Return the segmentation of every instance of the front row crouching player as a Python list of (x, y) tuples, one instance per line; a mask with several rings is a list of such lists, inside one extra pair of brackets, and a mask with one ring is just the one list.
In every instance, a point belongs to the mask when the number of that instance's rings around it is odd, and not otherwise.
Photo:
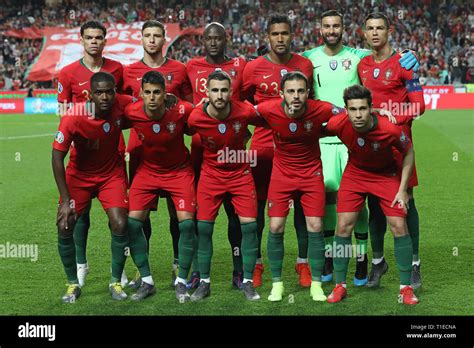
[[(188, 123), (191, 129), (199, 135), (204, 148), (202, 167), (197, 192), (198, 261), (201, 280), (199, 285), (191, 297), (191, 301), (199, 301), (210, 295), (210, 269), (213, 250), (212, 237), (216, 217), (225, 196), (229, 196), (241, 223), (242, 239), (241, 247), (244, 276), (242, 289), (247, 300), (258, 300), (260, 297), (254, 288), (252, 280), (257, 258), (257, 201), (255, 187), (249, 163), (241, 158), (235, 161), (246, 149), (245, 145), (248, 138), (248, 124), (259, 121), (255, 111), (251, 106), (239, 101), (231, 101), (232, 90), (231, 79), (228, 74), (222, 71), (215, 71), (208, 75), (206, 91), (209, 102), (195, 108), (190, 115)], [(225, 158), (225, 154), (230, 154), (229, 158)]]
[[(156, 71), (149, 71), (142, 76), (140, 96), (144, 99), (128, 105), (125, 111), (125, 120), (123, 128), (133, 128), (141, 141), (143, 149), (129, 193), (130, 207), (129, 220), (129, 233), (132, 245), (133, 238), (143, 238), (145, 246), (139, 255), (143, 256), (147, 254), (146, 243), (143, 232), (143, 222), (147, 219), (150, 209), (154, 206), (159, 194), (163, 192), (169, 193), (176, 208), (180, 234), (178, 246), (179, 254), (179, 273), (175, 284), (176, 296), (180, 302), (187, 302), (191, 296), (187, 293), (186, 281), (193, 258), (196, 242), (194, 217), (196, 206), (194, 184), (194, 175), (191, 165), (189, 152), (184, 143), (184, 135), (187, 131), (187, 119), (192, 109), (192, 105), (184, 101), (180, 101), (168, 111), (165, 107), (166, 92), (165, 85), (165, 79), (162, 74)], [(148, 265), (144, 265), (142, 259), (137, 262), (134, 257), (142, 279), (142, 284), (136, 295), (145, 298), (155, 292)]]
[[(126, 258), (125, 249), (128, 245), (127, 226), (127, 212), (128, 208), (127, 185), (123, 163), (117, 151), (121, 132), (120, 124), (125, 106), (133, 100), (130, 96), (116, 96), (114, 76), (105, 72), (97, 72), (90, 79), (92, 102), (81, 103), (77, 104), (63, 115), (53, 144), (52, 165), (54, 175), (60, 195), (57, 218), (58, 234), (58, 249), (68, 280), (68, 287), (66, 293), (62, 298), (63, 302), (72, 303), (80, 296), (81, 292), (77, 276), (75, 246), (73, 234), (75, 224), (90, 203), (93, 197), (97, 196), (108, 216), (111, 233), (112, 267), (112, 274), (109, 288), (113, 299), (122, 300), (127, 297), (120, 282)], [(64, 160), (72, 142), (74, 141), (73, 154), (65, 171)]]
[(324, 215), (325, 197), (324, 181), (320, 156), (319, 139), (321, 135), (322, 124), (326, 122), (334, 115), (343, 111), (330, 103), (318, 100), (308, 100), (309, 90), (309, 84), (305, 75), (300, 72), (289, 72), (282, 77), (281, 84), (280, 98), (263, 102), (256, 106), (259, 115), (263, 117), (272, 130), (275, 147), (275, 153), (268, 195), (268, 214), (270, 218), (270, 232), (268, 238), (267, 250), (272, 276), (272, 289), (268, 301), (281, 301), (284, 293), (283, 283), (281, 277), (284, 252), (283, 233), (290, 206), (295, 200), (300, 199), (305, 218), (308, 242), (307, 253), (311, 270), (311, 284), (310, 295), (314, 301), (325, 301), (326, 297), (321, 286), (321, 277), (325, 261), (325, 244), (322, 229), (322, 220)]
[[(346, 111), (329, 120), (326, 129), (327, 135), (337, 135), (349, 150), (349, 160), (342, 177), (337, 202), (338, 223), (335, 241), (335, 251), (333, 255), (334, 269), (336, 277), (336, 286), (328, 298), (328, 302), (333, 303), (339, 302), (347, 295), (346, 284), (346, 276), (350, 257), (347, 246), (351, 246), (351, 235), (359, 213), (368, 194), (377, 197), (394, 236), (395, 256), (400, 273), (400, 302), (410, 305), (418, 304), (418, 298), (414, 295), (411, 280), (412, 242), (407, 230), (406, 217), (409, 197), (407, 192), (408, 182), (413, 170), (414, 160), (414, 153), (411, 141), (404, 133), (401, 128), (391, 124), (389, 120), (373, 113), (371, 92), (366, 88), (358, 85), (354, 85), (345, 89), (343, 95)], [(394, 147), (403, 155), (402, 168), (398, 168)]]

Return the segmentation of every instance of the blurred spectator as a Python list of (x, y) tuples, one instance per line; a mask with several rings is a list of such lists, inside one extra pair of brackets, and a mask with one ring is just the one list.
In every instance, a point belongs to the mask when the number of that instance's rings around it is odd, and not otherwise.
[[(470, 32), (474, 26), (473, 6), (469, 0), (448, 0), (441, 2), (430, 0), (379, 1), (321, 0), (317, 2), (302, 0), (298, 2), (285, 2), (281, 0), (254, 1), (250, 0), (171, 0), (164, 2), (153, 0), (138, 0), (117, 4), (117, 1), (98, 0), (94, 1), (64, 0), (57, 6), (46, 6), (44, 0), (2, 0), (0, 7), (0, 33), (8, 29), (53, 26), (77, 27), (88, 20), (99, 20), (105, 23), (127, 23), (156, 19), (166, 23), (180, 23), (181, 27), (202, 27), (213, 21), (221, 22), (227, 27), (229, 36), (227, 54), (231, 57), (241, 56), (245, 57), (257, 55), (257, 48), (266, 44), (265, 39), (268, 18), (275, 13), (287, 13), (292, 20), (294, 27), (293, 51), (300, 52), (323, 43), (319, 31), (319, 16), (325, 10), (336, 8), (344, 14), (345, 31), (343, 35), (344, 45), (367, 49), (362, 30), (364, 19), (369, 12), (380, 11), (389, 16), (393, 30), (390, 40), (395, 49), (408, 48), (417, 51), (421, 64), (420, 75), (425, 83), (455, 83), (473, 81), (474, 59), (470, 50)], [(41, 50), (41, 40), (18, 40), (0, 35), (0, 73), (3, 78), (4, 89), (29, 87), (24, 74)], [(188, 37), (179, 38), (169, 49), (168, 56), (184, 63), (196, 56), (204, 54), (199, 37)], [(53, 87), (53, 82), (39, 83), (37, 87)]]

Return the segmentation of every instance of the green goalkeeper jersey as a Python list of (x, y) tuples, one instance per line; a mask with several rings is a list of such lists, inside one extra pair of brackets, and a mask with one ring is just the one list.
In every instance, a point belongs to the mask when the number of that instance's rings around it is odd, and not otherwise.
[[(310, 60), (313, 65), (313, 78), (314, 84), (313, 86), (315, 98), (332, 103), (340, 107), (344, 107), (343, 94), (344, 89), (355, 84), (360, 84), (357, 68), (358, 64), (362, 58), (371, 54), (371, 50), (357, 49), (345, 46), (334, 56), (330, 56), (325, 53), (323, 45), (304, 52), (302, 55)], [(326, 137), (320, 139), (320, 143), (341, 143), (338, 137)]]

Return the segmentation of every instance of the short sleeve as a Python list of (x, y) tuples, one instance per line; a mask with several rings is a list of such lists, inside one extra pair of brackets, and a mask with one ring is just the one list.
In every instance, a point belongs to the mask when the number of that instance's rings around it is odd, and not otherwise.
[(62, 116), (60, 122), (57, 133), (56, 132), (55, 138), (53, 142), (53, 149), (64, 152), (68, 152), (71, 144), (73, 140), (74, 132), (73, 134), (74, 126), (74, 121), (77, 116), (71, 115), (67, 115)]

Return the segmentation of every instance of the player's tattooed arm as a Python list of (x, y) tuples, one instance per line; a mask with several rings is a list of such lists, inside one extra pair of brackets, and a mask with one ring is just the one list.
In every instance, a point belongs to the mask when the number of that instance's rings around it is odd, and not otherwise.
[(53, 148), (52, 155), (52, 167), (55, 180), (60, 194), (61, 202), (58, 208), (57, 220), (56, 225), (62, 230), (69, 230), (69, 223), (71, 218), (76, 219), (76, 213), (74, 208), (74, 204), (72, 204), (68, 188), (67, 189), (66, 178), (64, 163), (64, 159), (66, 156), (67, 152), (60, 151)]

